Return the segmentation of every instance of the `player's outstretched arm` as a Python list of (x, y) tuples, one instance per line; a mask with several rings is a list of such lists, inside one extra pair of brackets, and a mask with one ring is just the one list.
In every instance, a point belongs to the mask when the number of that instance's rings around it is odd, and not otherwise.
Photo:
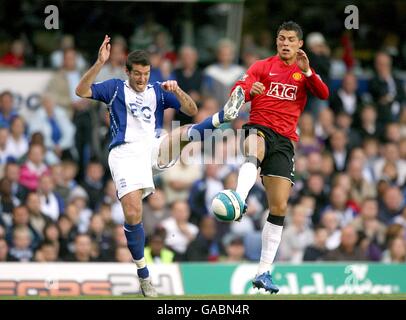
[(83, 75), (75, 91), (78, 96), (84, 98), (88, 98), (92, 97), (92, 93), (91, 86), (104, 64), (109, 58), (111, 46), (110, 43), (110, 36), (106, 35), (102, 44), (99, 50), (98, 58), (94, 65)]
[(196, 104), (192, 98), (178, 86), (177, 81), (173, 80), (170, 80), (163, 82), (161, 86), (165, 91), (172, 92), (176, 97), (179, 101), (180, 105), (181, 105), (180, 110), (184, 113), (189, 116), (193, 116), (197, 114), (198, 110)]

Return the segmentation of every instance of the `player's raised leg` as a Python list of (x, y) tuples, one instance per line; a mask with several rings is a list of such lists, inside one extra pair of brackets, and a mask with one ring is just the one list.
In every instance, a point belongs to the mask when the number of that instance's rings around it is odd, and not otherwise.
[(276, 293), (280, 290), (273, 282), (272, 277), (269, 271), (274, 260), (281, 240), (284, 220), (286, 214), (288, 198), (289, 198), (291, 187), (291, 181), (283, 177), (267, 176), (263, 176), (263, 181), (267, 196), (269, 207), (269, 214), (262, 231), (262, 245), (260, 262), (259, 263), (257, 275), (253, 281), (254, 287), (263, 288), (272, 293)]
[(149, 271), (146, 264), (144, 256), (145, 234), (142, 222), (142, 202), (143, 190), (135, 190), (124, 195), (120, 200), (124, 211), (125, 219), (124, 229), (128, 247), (131, 253), (133, 260), (137, 266), (137, 272), (140, 282), (141, 290), (144, 296), (149, 297), (156, 297), (157, 293), (151, 283), (149, 276)]

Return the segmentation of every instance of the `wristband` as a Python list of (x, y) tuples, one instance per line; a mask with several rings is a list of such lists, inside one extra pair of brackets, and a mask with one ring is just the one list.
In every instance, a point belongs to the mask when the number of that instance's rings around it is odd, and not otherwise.
[(306, 72), (301, 72), (307, 77), (309, 77), (313, 74), (311, 69), (309, 68), (310, 69)]

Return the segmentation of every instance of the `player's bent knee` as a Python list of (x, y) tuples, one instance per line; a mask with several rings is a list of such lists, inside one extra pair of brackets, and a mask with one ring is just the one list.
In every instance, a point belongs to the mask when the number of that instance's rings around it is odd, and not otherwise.
[(271, 205), (270, 210), (270, 211), (273, 215), (284, 216), (286, 214), (287, 208), (287, 202), (283, 203), (280, 203), (275, 205)]

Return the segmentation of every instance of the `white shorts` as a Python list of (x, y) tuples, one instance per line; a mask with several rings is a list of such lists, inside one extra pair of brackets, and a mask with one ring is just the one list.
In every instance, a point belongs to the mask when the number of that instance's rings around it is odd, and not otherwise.
[(112, 177), (116, 187), (118, 198), (120, 199), (125, 195), (133, 191), (143, 189), (142, 199), (155, 191), (153, 176), (170, 167), (173, 166), (177, 159), (162, 167), (158, 165), (159, 146), (165, 137), (165, 135), (158, 138), (153, 138), (152, 143), (142, 142), (126, 143), (113, 148), (110, 152), (108, 157), (108, 161)]

